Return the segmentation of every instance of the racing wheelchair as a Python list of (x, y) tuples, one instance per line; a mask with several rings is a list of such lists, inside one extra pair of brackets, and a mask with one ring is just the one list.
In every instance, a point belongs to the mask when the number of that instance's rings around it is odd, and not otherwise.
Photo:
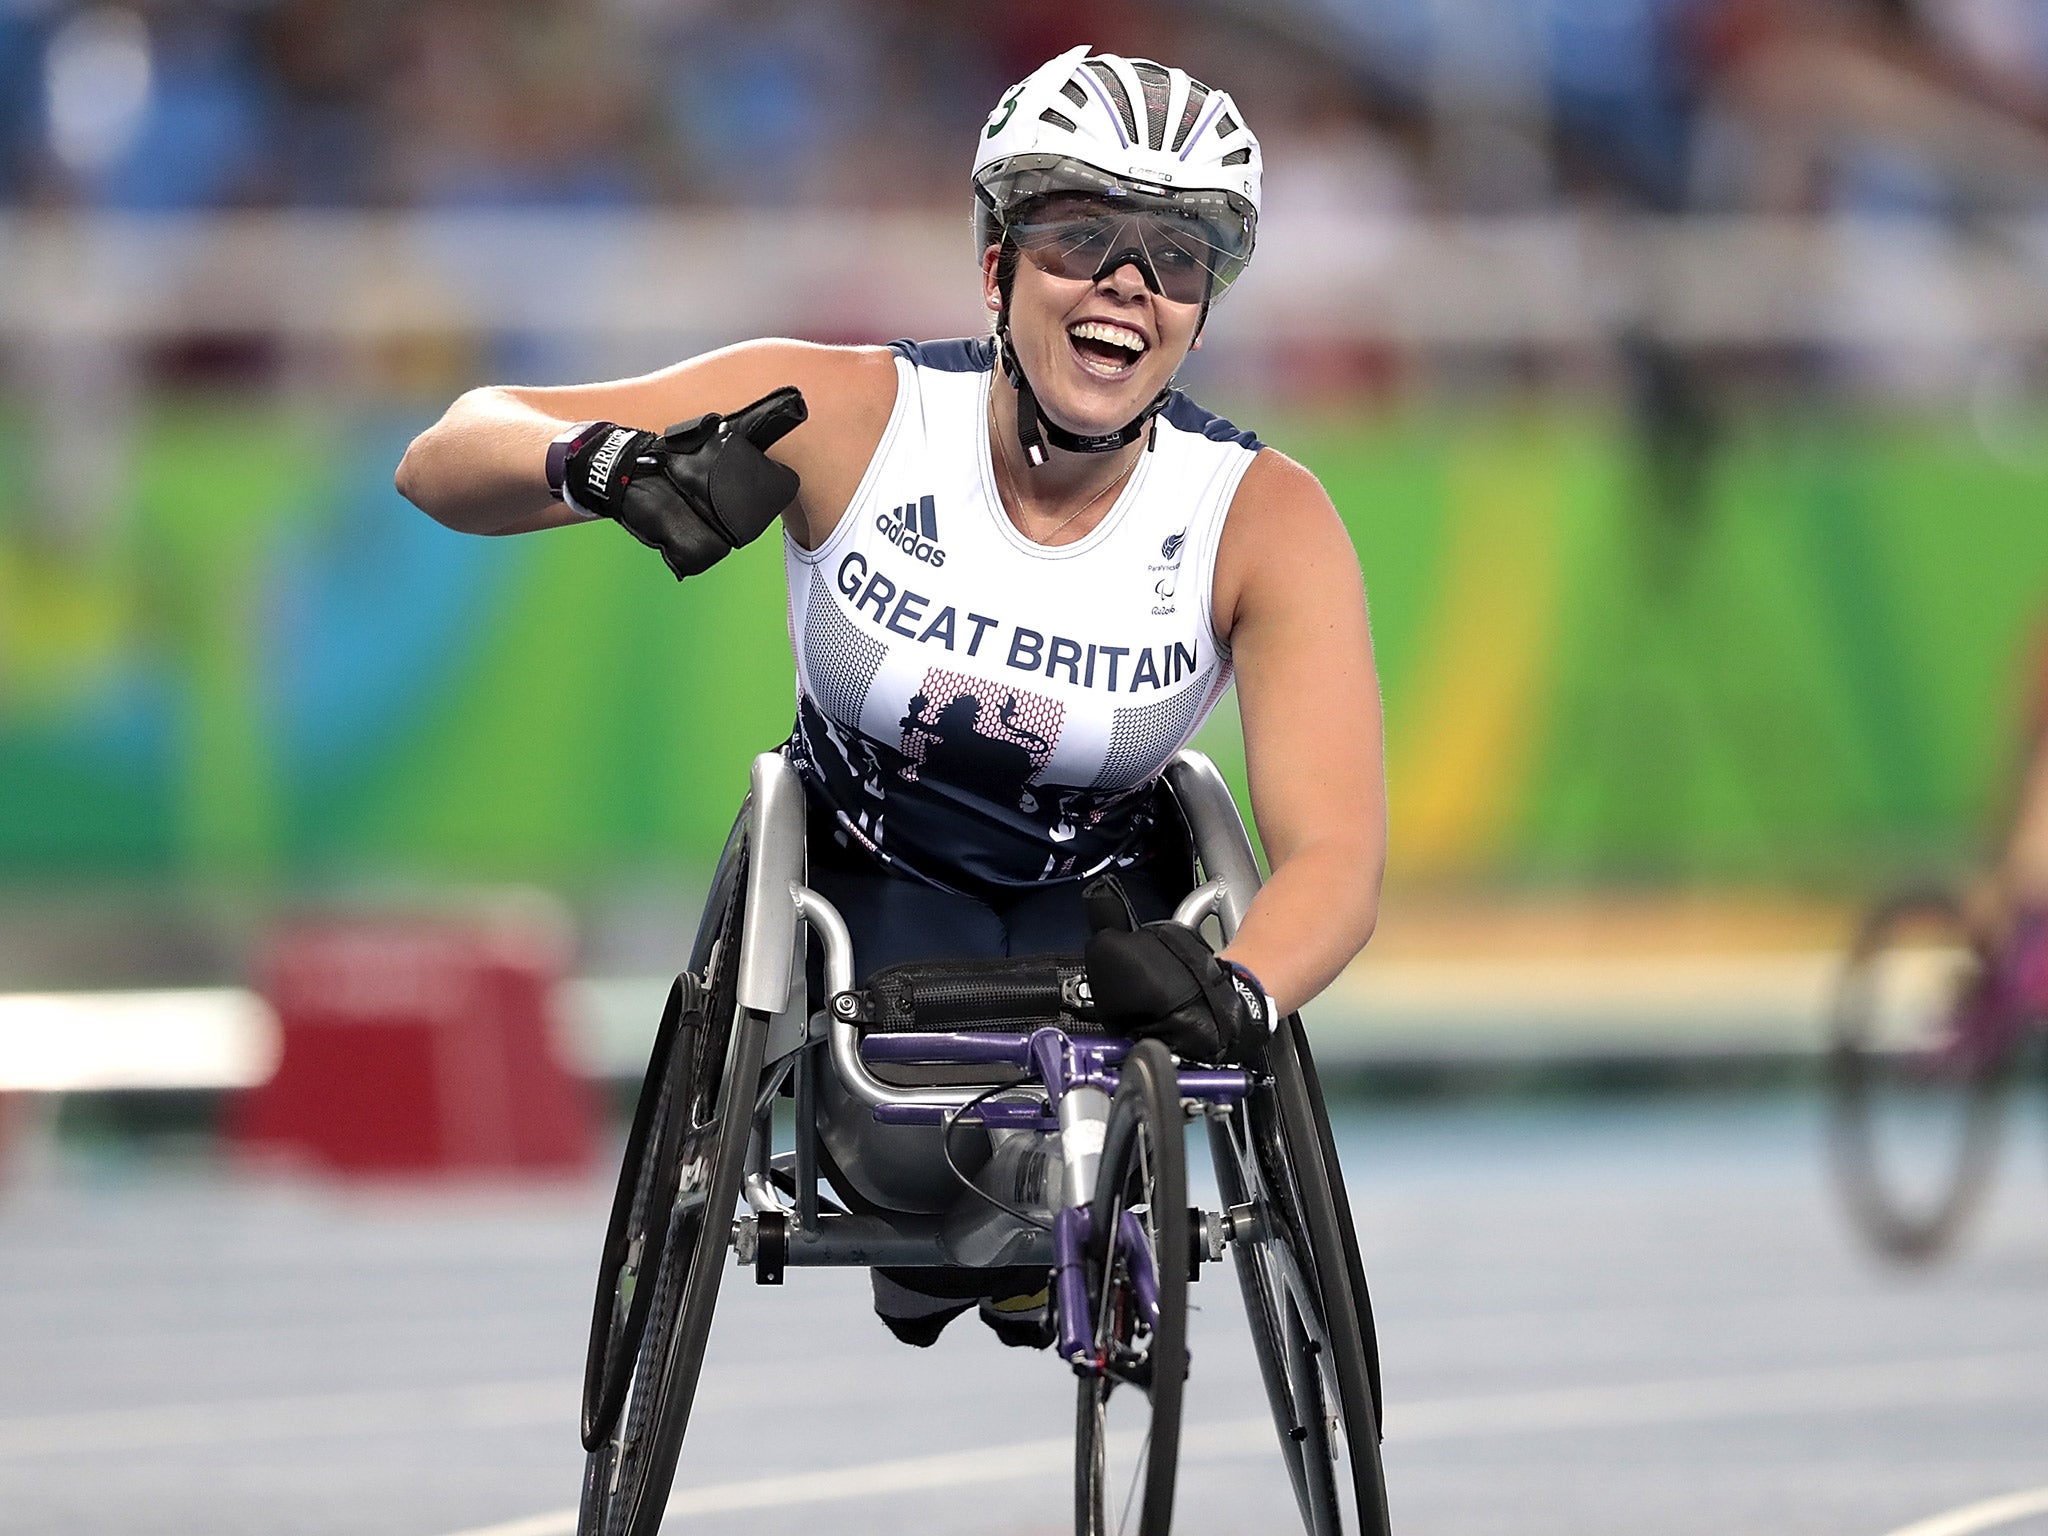
[[(601, 1260), (584, 1383), (581, 1432), (587, 1455), (578, 1536), (654, 1536), (669, 1498), (724, 1268), (735, 1259), (772, 1285), (792, 1266), (1046, 1267), (1058, 1355), (1077, 1376), (1075, 1523), (1078, 1536), (1168, 1532), (1176, 1477), (1190, 1273), (1231, 1255), (1275, 1426), (1304, 1527), (1315, 1536), (1386, 1533), (1377, 1348), (1364, 1273), (1309, 1044), (1295, 1015), (1276, 1033), (1265, 1073), (1180, 1065), (1160, 1042), (1109, 1036), (1094, 1020), (1078, 955), (901, 964), (857, 980), (844, 918), (806, 883), (805, 795), (785, 759), (770, 752), (754, 760), (750, 793), (720, 861), (689, 965), (671, 989), (630, 1130)], [(1256, 861), (1226, 785), (1206, 757), (1184, 751), (1166, 768), (1164, 803), (1186, 827), (1198, 881), (1173, 914), (1194, 927), (1213, 917), (1228, 938), (1260, 883)], [(1204, 1123), (1222, 1209), (1189, 1209), (1186, 1188), (1187, 1125)], [(775, 1104), (793, 1096), (792, 1146), (778, 1151)], [(822, 997), (809, 995), (808, 940), (822, 949)]]

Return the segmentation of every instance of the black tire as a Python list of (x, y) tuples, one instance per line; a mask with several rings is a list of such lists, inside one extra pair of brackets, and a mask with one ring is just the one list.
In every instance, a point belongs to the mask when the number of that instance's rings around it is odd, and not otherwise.
[[(1078, 1536), (1165, 1535), (1170, 1529), (1187, 1358), (1186, 1319), (1189, 1240), (1185, 1161), (1185, 1121), (1172, 1056), (1158, 1041), (1141, 1041), (1125, 1060), (1109, 1116), (1093, 1204), (1087, 1260), (1090, 1328), (1100, 1369), (1080, 1379), (1077, 1396), (1075, 1525)], [(1150, 1261), (1157, 1293), (1157, 1318), (1148, 1326), (1138, 1304), (1138, 1265)], [(1138, 1250), (1108, 1241), (1127, 1212), (1143, 1238)]]
[(1298, 1020), (1275, 1036), (1271, 1077), (1225, 1120), (1211, 1123), (1211, 1144), (1221, 1195), (1232, 1211), (1234, 1261), (1278, 1437), (1305, 1529), (1317, 1536), (1384, 1536), (1389, 1527), (1380, 1445), (1377, 1355), (1362, 1266), (1329, 1130)]
[(1385, 1421), (1382, 1379), (1375, 1321), (1352, 1212), (1324, 1096), (1306, 1032), (1298, 1014), (1290, 1017), (1286, 1026), (1300, 1073), (1300, 1080), (1316, 1132), (1345, 1259), (1345, 1273), (1357, 1316), (1368, 1376), (1377, 1438), (1384, 1439)]
[(705, 986), (733, 896), (745, 868), (744, 809), (719, 861), (691, 955), (691, 969), (677, 978), (665, 1003), (629, 1131), (602, 1253), (586, 1359), (580, 1430), (584, 1450), (592, 1451), (611, 1434), (622, 1406), (657, 1285), (674, 1200), (681, 1121), (672, 1111), (677, 1079), (686, 1063), (674, 1046), (685, 1020), (700, 1022), (706, 998)]
[(587, 1457), (578, 1536), (652, 1536), (661, 1523), (690, 1414), (730, 1237), (766, 1040), (767, 1017), (737, 1008), (737, 972), (745, 888), (744, 871), (737, 871), (724, 900), (724, 914), (704, 968), (704, 1007), (695, 1021), (685, 1017), (674, 1042), (671, 1097), (676, 1119), (675, 1197), (642, 1333), (616, 1423)]
[(702, 997), (696, 978), (685, 972), (672, 986), (663, 1012), (625, 1146), (619, 1182), (608, 1221), (587, 1351), (580, 1435), (585, 1451), (593, 1451), (611, 1434), (625, 1398), (655, 1292), (674, 1200), (681, 1118), (672, 1112), (679, 1073), (675, 1040), (681, 1028), (702, 1028)]
[(1855, 938), (1834, 998), (1829, 1066), (1830, 1138), (1836, 1176), (1855, 1224), (1882, 1254), (1902, 1260), (1930, 1259), (1948, 1245), (1986, 1191), (2001, 1135), (2007, 1086), (2022, 1034), (1989, 947), (1953, 893), (1922, 888), (1901, 893), (1873, 910)]

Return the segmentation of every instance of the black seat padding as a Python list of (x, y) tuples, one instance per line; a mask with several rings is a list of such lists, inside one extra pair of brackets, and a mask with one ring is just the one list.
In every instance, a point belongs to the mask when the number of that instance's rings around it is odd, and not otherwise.
[(1050, 1025), (1077, 1034), (1104, 1033), (1086, 1000), (1085, 971), (1080, 955), (1049, 954), (1032, 956), (946, 961), (934, 960), (909, 962), (873, 972), (860, 992), (864, 1027), (881, 1032), (1005, 1031), (1026, 1033)]

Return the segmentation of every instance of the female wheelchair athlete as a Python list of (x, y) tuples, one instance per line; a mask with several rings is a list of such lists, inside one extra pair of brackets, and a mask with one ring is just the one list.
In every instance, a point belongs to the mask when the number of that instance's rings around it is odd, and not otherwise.
[[(1387, 1532), (1377, 1352), (1362, 1264), (1311, 1054), (1297, 1015), (1275, 1033), (1265, 1072), (1180, 1066), (1160, 1042), (1107, 1036), (1093, 1020), (1079, 956), (906, 964), (875, 973), (859, 988), (845, 921), (806, 883), (804, 791), (782, 756), (757, 757), (749, 796), (722, 857), (689, 965), (671, 989), (629, 1135), (598, 1279), (581, 1414), (586, 1463), (578, 1536), (651, 1536), (661, 1523), (691, 1409), (727, 1251), (771, 1285), (791, 1266), (1050, 1267), (1058, 1353), (1077, 1374), (1075, 1521), (1080, 1536), (1169, 1530), (1177, 1462), (1189, 1275), (1231, 1250), (1274, 1420), (1305, 1528), (1316, 1536)], [(1173, 914), (1194, 927), (1213, 915), (1228, 939), (1259, 884), (1257, 865), (1229, 792), (1206, 757), (1182, 751), (1164, 773), (1203, 879)], [(1204, 1121), (1223, 1209), (1191, 1211), (1186, 1199), (1185, 1126)], [(847, 1185), (902, 1188), (913, 1215), (849, 1195)], [(775, 1101), (795, 1096), (793, 1147), (775, 1150)], [(808, 996), (805, 936), (821, 944), (824, 997)], [(821, 1167), (845, 1206), (820, 1191)]]

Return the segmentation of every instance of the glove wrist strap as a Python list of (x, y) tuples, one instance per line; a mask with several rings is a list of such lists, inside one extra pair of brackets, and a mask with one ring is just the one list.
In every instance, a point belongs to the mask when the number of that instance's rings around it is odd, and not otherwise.
[(565, 505), (586, 518), (617, 517), (630, 476), (630, 460), (642, 445), (656, 441), (654, 434), (600, 420), (578, 430), (564, 451), (562, 498)]
[(1268, 1035), (1276, 1031), (1281, 1017), (1276, 1000), (1249, 968), (1234, 960), (1222, 960), (1222, 964), (1230, 974), (1235, 988), (1255, 1017), (1261, 1021)]
[(579, 515), (588, 519), (597, 515), (578, 505), (566, 493), (565, 480), (570, 457), (597, 428), (610, 424), (595, 420), (586, 420), (574, 424), (557, 435), (549, 444), (545, 458), (545, 478), (550, 497), (562, 502)]

